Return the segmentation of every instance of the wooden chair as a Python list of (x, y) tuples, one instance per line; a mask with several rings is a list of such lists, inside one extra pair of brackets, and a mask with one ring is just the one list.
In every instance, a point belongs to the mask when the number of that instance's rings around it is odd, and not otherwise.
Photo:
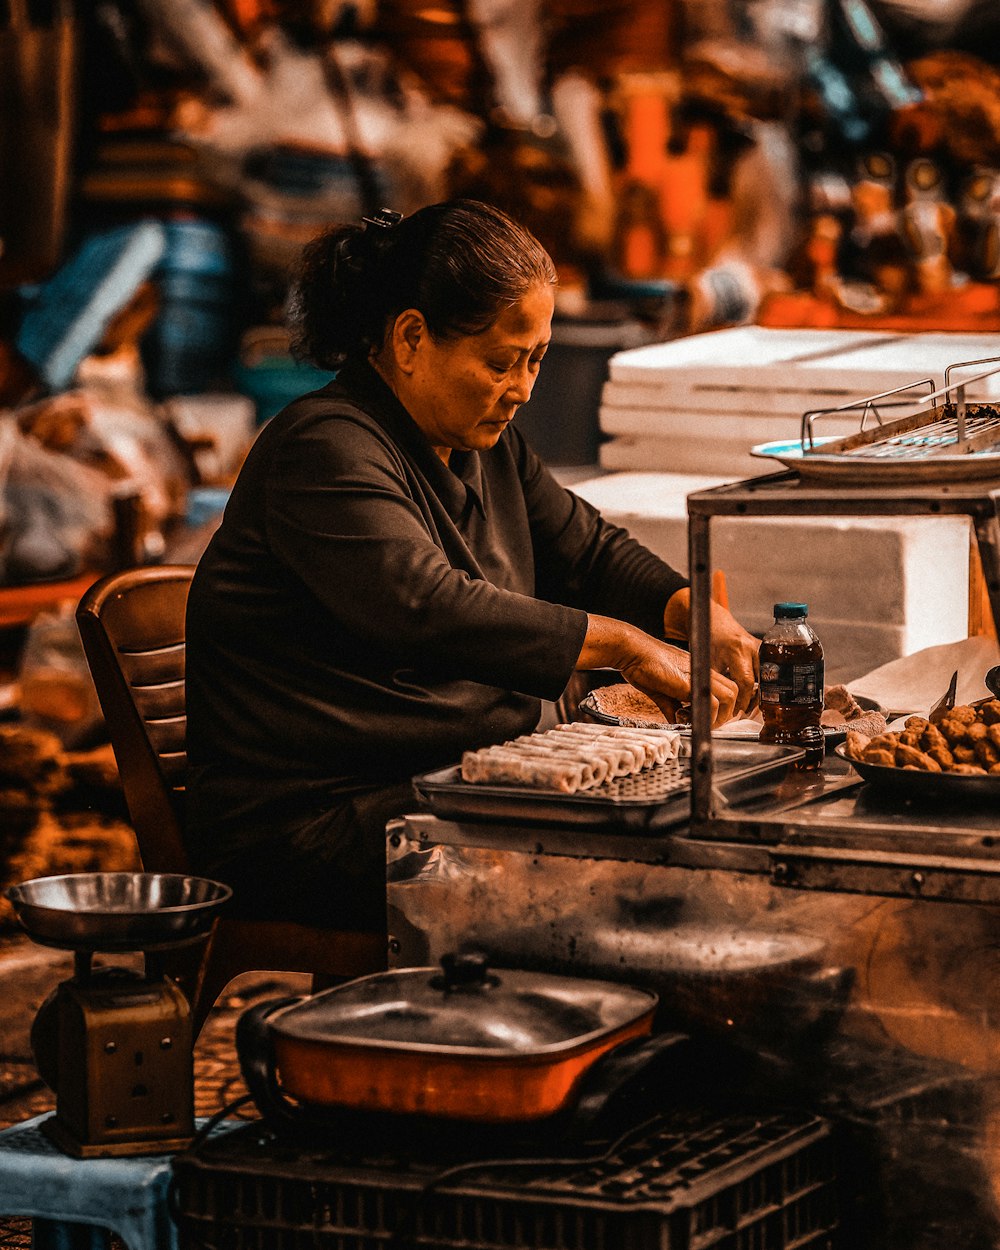
[[(188, 873), (192, 871), (182, 838), (182, 805), (186, 765), (185, 648), (185, 610), (194, 566), (169, 565), (133, 568), (105, 576), (83, 593), (75, 617), (106, 722), (144, 869), (151, 872)], [(252, 970), (313, 973), (314, 988), (386, 968), (386, 940), (379, 934), (318, 928), (284, 921), (257, 921), (221, 914), (203, 947), (172, 952), (167, 969), (190, 999), (195, 1037), (220, 993), (235, 976)]]

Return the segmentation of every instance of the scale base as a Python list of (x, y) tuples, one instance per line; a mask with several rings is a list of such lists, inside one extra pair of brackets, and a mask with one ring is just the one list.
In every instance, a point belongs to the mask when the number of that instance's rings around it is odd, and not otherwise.
[(91, 1144), (80, 1142), (71, 1131), (58, 1119), (58, 1113), (54, 1113), (45, 1119), (39, 1126), (41, 1132), (64, 1153), (76, 1158), (121, 1157), (175, 1153), (189, 1147), (193, 1139), (193, 1135), (159, 1139), (154, 1141), (119, 1142), (102, 1144)]
[(176, 984), (165, 980), (147, 980), (124, 968), (101, 968), (84, 979), (61, 982), (41, 1006), (32, 1029), (32, 1045), (40, 1075), (56, 1094), (56, 1114), (44, 1124), (49, 1140), (74, 1158), (119, 1157), (175, 1151), (188, 1146), (194, 1135), (192, 1030), (189, 1004)]

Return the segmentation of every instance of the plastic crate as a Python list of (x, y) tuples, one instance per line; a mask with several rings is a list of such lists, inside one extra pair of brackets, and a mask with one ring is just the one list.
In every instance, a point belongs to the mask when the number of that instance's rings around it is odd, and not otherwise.
[(536, 1161), (530, 1167), (494, 1163), (439, 1179), (441, 1165), (398, 1160), (354, 1161), (326, 1148), (299, 1147), (254, 1125), (176, 1158), (174, 1165), (174, 1214), (179, 1226), (181, 1250), (476, 1250), (831, 1250), (838, 1223), (834, 1150), (829, 1121), (799, 1114), (716, 1116), (687, 1112), (661, 1118), (601, 1161)]

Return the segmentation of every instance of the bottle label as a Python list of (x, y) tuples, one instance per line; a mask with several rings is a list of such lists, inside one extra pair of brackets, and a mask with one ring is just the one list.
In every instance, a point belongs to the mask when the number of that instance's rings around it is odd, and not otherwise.
[(817, 660), (804, 663), (787, 663), (762, 662), (760, 670), (760, 699), (762, 704), (786, 706), (822, 705), (824, 690), (824, 661)]

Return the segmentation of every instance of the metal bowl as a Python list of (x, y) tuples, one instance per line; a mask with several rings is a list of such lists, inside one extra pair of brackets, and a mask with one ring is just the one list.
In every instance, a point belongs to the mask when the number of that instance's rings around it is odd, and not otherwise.
[(207, 932), (218, 909), (232, 896), (231, 888), (219, 882), (189, 875), (134, 872), (90, 872), (37, 878), (9, 887), (5, 893), (26, 933), (37, 943), (62, 949), (99, 951), (154, 950), (194, 941)]
[(935, 772), (877, 764), (855, 759), (847, 754), (845, 744), (835, 748), (835, 753), (851, 765), (870, 784), (905, 798), (931, 799), (950, 798), (973, 801), (988, 801), (992, 806), (1000, 802), (1000, 776), (972, 774), (968, 775), (945, 771)]

